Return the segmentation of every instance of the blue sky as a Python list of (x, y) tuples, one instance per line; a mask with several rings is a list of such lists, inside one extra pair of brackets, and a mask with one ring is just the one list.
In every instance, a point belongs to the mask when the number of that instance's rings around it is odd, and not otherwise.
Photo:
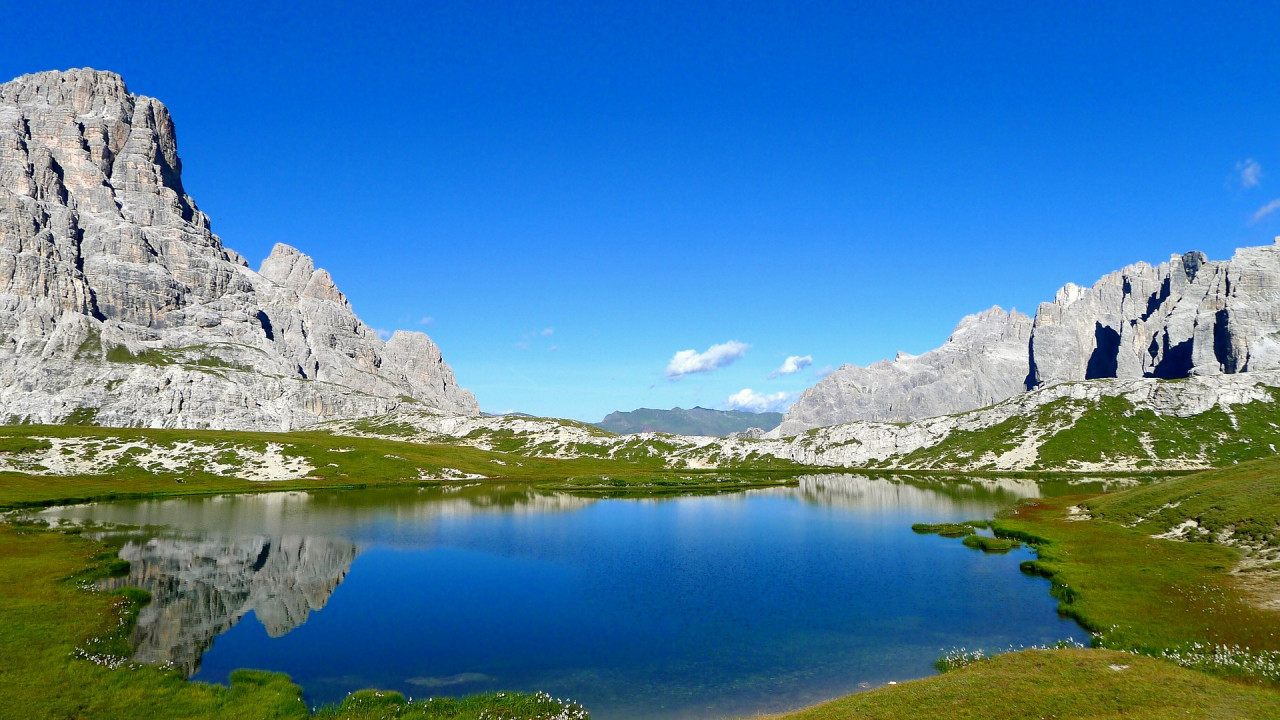
[[(472, 2), (259, 4), (203, 3), (28, 3), (6, 10), (0, 58), (0, 76), (89, 65), (122, 73), (133, 92), (163, 99), (176, 118), (186, 185), (225, 242), (257, 264), (277, 241), (297, 246), (330, 270), (363, 319), (377, 329), (425, 329), (486, 411), (512, 410), (593, 420), (614, 409), (703, 405), (724, 408), (745, 388), (777, 399), (805, 389), (825, 367), (923, 351), (940, 344), (960, 317), (996, 304), (1031, 311), (1066, 281), (1088, 284), (1124, 264), (1199, 248), (1216, 260), (1280, 234), (1280, 211), (1254, 216), (1280, 196), (1280, 59), (1274, 48), (1280, 9), (1269, 3), (724, 3)], [(776, 374), (790, 356), (813, 361), (796, 373)]]

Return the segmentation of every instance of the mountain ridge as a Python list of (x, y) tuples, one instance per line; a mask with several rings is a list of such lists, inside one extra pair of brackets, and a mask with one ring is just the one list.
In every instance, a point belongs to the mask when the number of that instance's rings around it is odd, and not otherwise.
[(696, 406), (689, 409), (677, 407), (669, 410), (648, 408), (641, 408), (631, 411), (614, 411), (597, 423), (592, 424), (617, 435), (645, 432), (659, 432), (683, 435), (696, 435), (722, 437), (756, 428), (765, 432), (772, 430), (781, 422), (784, 414), (773, 412), (756, 413), (738, 410), (715, 410)]
[(1101, 379), (1176, 379), (1280, 369), (1280, 237), (1276, 244), (1238, 248), (1229, 260), (1212, 261), (1199, 251), (1171, 255), (1169, 262), (1153, 265), (1141, 261), (1105, 275), (1089, 288), (1067, 282), (1052, 301), (1040, 304), (1033, 318), (996, 308), (964, 318), (943, 346), (918, 356), (903, 355), (864, 367), (844, 365), (804, 392), (788, 412), (778, 432), (790, 436), (815, 428), (862, 420), (906, 422), (972, 410), (1056, 383)]

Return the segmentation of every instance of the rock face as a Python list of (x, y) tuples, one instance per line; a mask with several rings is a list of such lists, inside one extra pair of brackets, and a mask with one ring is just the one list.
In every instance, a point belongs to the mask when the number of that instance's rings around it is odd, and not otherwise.
[(1189, 252), (1154, 267), (1142, 262), (1105, 276), (1088, 290), (1069, 283), (1058, 292), (1053, 302), (1042, 304), (1037, 313), (1030, 346), (1031, 373), (1028, 378), (1028, 388), (1070, 380), (1152, 377), (1169, 379), (1273, 369), (1280, 365), (1280, 249), (1280, 245), (1238, 249), (1230, 261), (1210, 261), (1200, 252)]
[(311, 259), (289, 246), (278, 244), (256, 273), (210, 230), (210, 222), (183, 188), (174, 125), (165, 107), (155, 99), (130, 94), (119, 75), (84, 69), (24, 76), (0, 86), (0, 421), (91, 421), (106, 425), (280, 430), (324, 420), (386, 412), (407, 403), (454, 413), (478, 413), (473, 395), (459, 387), (434, 342), (420, 333), (398, 332), (385, 344), (356, 315), (327, 272), (315, 269)]
[(1032, 318), (1015, 311), (1007, 312), (995, 306), (987, 311), (963, 318), (943, 346), (918, 356), (899, 353), (895, 360), (884, 360), (864, 368), (845, 364), (804, 393), (793, 406), (774, 435), (790, 436), (811, 428), (861, 420), (899, 422), (964, 411), (993, 404), (1024, 390), (1029, 367), (1027, 345), (1032, 332)]
[[(1091, 289), (1069, 283), (1059, 290), (1053, 302), (1041, 304), (1033, 321), (1014, 313), (1005, 317), (997, 308), (965, 319), (943, 347), (917, 357), (903, 356), (866, 367), (844, 366), (802, 395), (779, 427), (783, 436), (854, 420), (907, 421), (977, 409), (1028, 390), (1061, 382), (1110, 378), (1153, 378), (1170, 379), (1231, 374), (1280, 368), (1280, 237), (1275, 245), (1238, 249), (1230, 261), (1210, 261), (1200, 251), (1176, 255), (1162, 265), (1135, 264), (1101, 278)], [(961, 336), (967, 324), (974, 341)]]

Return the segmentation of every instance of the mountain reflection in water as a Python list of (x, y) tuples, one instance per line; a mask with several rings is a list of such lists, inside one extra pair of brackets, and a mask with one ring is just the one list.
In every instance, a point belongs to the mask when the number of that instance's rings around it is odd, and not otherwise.
[(136, 647), (135, 660), (145, 663), (170, 664), (192, 675), (199, 669), (200, 659), (218, 635), (232, 627), (252, 610), (271, 638), (282, 636), (307, 621), (310, 611), (322, 609), (348, 572), (358, 547), (349, 541), (319, 537), (256, 537), (193, 539), (160, 537), (124, 544), (119, 556), (130, 562), (129, 575), (104, 582), (108, 589), (129, 586), (144, 588), (151, 593), (151, 602), (140, 610), (132, 640)]

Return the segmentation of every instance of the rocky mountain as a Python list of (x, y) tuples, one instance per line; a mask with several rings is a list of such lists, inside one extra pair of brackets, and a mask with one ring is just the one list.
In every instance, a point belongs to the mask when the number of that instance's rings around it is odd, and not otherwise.
[(1209, 261), (1202, 252), (1188, 252), (1156, 266), (1141, 262), (1104, 276), (1090, 289), (1067, 283), (1051, 302), (1040, 304), (1034, 320), (996, 308), (964, 319), (944, 346), (917, 357), (903, 355), (862, 368), (847, 364), (801, 395), (780, 426), (782, 435), (793, 435), (809, 429), (859, 420), (908, 421), (977, 409), (1029, 390), (1066, 381), (1149, 378), (1170, 379), (1252, 372), (1280, 368), (1280, 246), (1240, 248), (1229, 261)]
[(779, 431), (783, 435), (792, 435), (813, 428), (860, 420), (901, 422), (988, 406), (1024, 390), (1029, 368), (1027, 345), (1032, 333), (1032, 318), (1016, 311), (1007, 312), (995, 306), (986, 311), (963, 318), (943, 346), (915, 357), (901, 352), (892, 360), (884, 360), (865, 367), (844, 365), (803, 393), (783, 419)]
[(764, 431), (772, 430), (782, 421), (783, 413), (768, 412), (756, 413), (741, 411), (723, 411), (697, 407), (686, 409), (676, 407), (670, 410), (643, 408), (628, 412), (618, 411), (610, 413), (595, 426), (619, 434), (650, 432), (723, 437), (755, 428)]
[(278, 244), (256, 273), (238, 253), (224, 246), (183, 186), (174, 123), (159, 100), (131, 94), (118, 74), (85, 69), (26, 75), (0, 86), (0, 420), (7, 422), (85, 422), (121, 426), (287, 429), (327, 419), (383, 413), (409, 405), (468, 415), (479, 412), (473, 396), (459, 386), (436, 345), (422, 333), (397, 332), (385, 343), (359, 319), (328, 273), (292, 247)]
[(1037, 313), (1029, 350), (1031, 369), (1028, 387), (1070, 380), (1151, 377), (1167, 379), (1274, 369), (1280, 366), (1280, 237), (1274, 245), (1238, 249), (1229, 261), (1209, 261), (1202, 252), (1189, 252), (1154, 267), (1142, 262), (1109, 274), (1088, 289), (1067, 283), (1050, 303), (1042, 304)]

